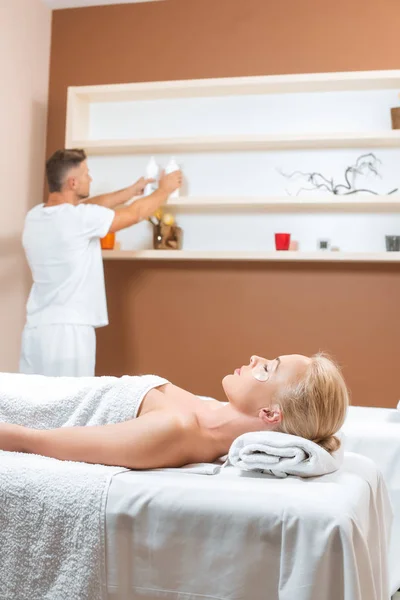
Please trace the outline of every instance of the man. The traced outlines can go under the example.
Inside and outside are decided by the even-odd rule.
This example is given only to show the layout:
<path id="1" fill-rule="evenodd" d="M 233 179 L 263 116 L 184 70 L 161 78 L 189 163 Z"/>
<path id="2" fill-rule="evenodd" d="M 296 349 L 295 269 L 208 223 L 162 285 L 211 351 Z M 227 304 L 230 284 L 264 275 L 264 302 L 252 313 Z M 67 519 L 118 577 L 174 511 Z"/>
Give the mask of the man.
<path id="1" fill-rule="evenodd" d="M 23 245 L 32 274 L 33 284 L 27 304 L 27 321 L 23 332 L 20 365 L 20 373 L 56 376 L 94 376 L 96 345 L 95 328 L 107 325 L 108 320 L 100 239 L 110 232 L 115 232 L 133 225 L 149 217 L 167 200 L 169 195 L 181 185 L 182 175 L 180 171 L 161 176 L 158 189 L 148 197 L 138 199 L 128 206 L 120 207 L 133 197 L 142 195 L 148 180 L 142 178 L 132 185 L 122 190 L 88 199 L 91 179 L 84 150 L 75 149 L 57 150 L 46 162 L 46 173 L 49 190 L 48 202 L 34 207 L 27 215 L 23 235 Z"/>

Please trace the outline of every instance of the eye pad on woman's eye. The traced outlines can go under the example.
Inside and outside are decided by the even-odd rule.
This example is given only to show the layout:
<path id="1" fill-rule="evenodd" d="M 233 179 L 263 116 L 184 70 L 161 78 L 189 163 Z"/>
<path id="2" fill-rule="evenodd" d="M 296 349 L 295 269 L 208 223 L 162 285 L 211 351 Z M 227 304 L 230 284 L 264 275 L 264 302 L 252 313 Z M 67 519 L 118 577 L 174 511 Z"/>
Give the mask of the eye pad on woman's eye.
<path id="1" fill-rule="evenodd" d="M 269 378 L 269 374 L 265 369 L 265 368 L 263 364 L 259 363 L 254 367 L 252 368 L 251 373 L 254 378 L 259 381 L 264 382 L 268 380 Z"/>

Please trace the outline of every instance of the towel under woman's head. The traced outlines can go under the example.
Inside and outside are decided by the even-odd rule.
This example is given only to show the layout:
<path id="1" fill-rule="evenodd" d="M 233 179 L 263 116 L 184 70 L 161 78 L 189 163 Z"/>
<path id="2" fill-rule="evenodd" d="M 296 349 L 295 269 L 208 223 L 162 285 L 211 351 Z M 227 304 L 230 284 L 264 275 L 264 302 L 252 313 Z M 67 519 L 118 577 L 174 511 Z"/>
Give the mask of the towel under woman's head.
<path id="1" fill-rule="evenodd" d="M 229 463 L 243 470 L 263 472 L 282 478 L 291 475 L 303 477 L 311 477 L 323 475 L 336 471 L 341 466 L 343 459 L 343 452 L 341 448 L 336 452 L 331 454 L 319 445 L 309 440 L 292 435 L 272 431 L 249 432 L 240 436 L 233 442 L 229 451 Z"/>

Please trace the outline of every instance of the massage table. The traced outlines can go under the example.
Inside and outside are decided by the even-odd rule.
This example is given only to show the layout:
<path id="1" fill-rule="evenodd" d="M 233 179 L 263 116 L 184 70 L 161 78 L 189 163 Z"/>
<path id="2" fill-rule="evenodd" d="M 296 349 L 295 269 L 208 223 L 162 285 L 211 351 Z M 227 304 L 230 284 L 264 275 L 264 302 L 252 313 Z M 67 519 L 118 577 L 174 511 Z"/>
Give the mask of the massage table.
<path id="1" fill-rule="evenodd" d="M 390 596 L 387 557 L 387 549 L 391 523 L 391 511 L 385 484 L 375 464 L 366 457 L 346 452 L 343 465 L 336 473 L 309 479 L 290 477 L 283 479 L 252 472 L 244 472 L 232 467 L 223 468 L 213 475 L 195 474 L 181 470 L 128 471 L 113 476 L 107 496 L 105 528 L 107 587 L 109 600 L 388 600 Z"/>
<path id="2" fill-rule="evenodd" d="M 1 557 L 0 596 L 6 600 L 22 600 L 72 598 L 95 600 L 245 600 L 389 600 L 389 590 L 387 550 L 391 516 L 386 486 L 379 470 L 371 460 L 360 455 L 346 454 L 343 466 L 335 473 L 312 479 L 289 478 L 281 479 L 231 468 L 218 469 L 212 476 L 181 469 L 143 472 L 63 461 L 27 454 L 0 452 L 0 551 Z M 54 412 L 54 394 L 47 380 L 13 374 L 3 374 L 0 392 L 5 422 L 28 422 L 40 427 L 43 411 L 48 426 L 59 426 L 64 404 Z M 394 472 L 385 464 L 398 450 L 384 450 L 388 437 L 385 433 L 377 462 L 384 472 Z M 95 412 L 99 405 L 95 385 L 108 385 L 108 378 L 88 383 Z M 364 435 L 367 425 L 359 428 L 371 450 L 370 440 Z M 47 388 L 38 395 L 34 383 Z M 106 409 L 110 403 L 106 393 L 102 398 Z M 388 426 L 384 410 L 381 427 Z M 357 427 L 357 450 L 362 451 Z M 68 414 L 74 412 L 67 402 L 65 410 Z M 370 437 L 379 429 L 374 422 Z M 41 556 L 51 556 L 51 560 L 36 560 Z M 355 413 L 353 422 L 356 426 L 360 419 Z M 393 439 L 399 427 L 394 422 Z"/>
<path id="3" fill-rule="evenodd" d="M 389 556 L 390 586 L 392 594 L 400 588 L 400 411 L 396 409 L 361 407 L 349 407 L 347 419 L 342 429 L 344 436 L 344 446 L 346 450 L 367 456 L 377 464 L 385 480 L 391 500 L 394 515 Z"/>

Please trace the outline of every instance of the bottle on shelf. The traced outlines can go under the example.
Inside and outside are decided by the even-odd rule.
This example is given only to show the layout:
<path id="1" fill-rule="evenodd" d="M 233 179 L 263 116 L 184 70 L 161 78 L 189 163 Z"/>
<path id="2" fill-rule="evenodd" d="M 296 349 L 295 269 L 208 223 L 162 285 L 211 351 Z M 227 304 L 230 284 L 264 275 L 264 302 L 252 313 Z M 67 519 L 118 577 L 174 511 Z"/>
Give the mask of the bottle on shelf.
<path id="1" fill-rule="evenodd" d="M 168 174 L 176 171 L 180 169 L 180 167 L 173 156 L 171 158 L 165 169 L 165 173 Z M 179 188 L 170 194 L 170 199 L 175 199 L 179 198 L 180 192 Z"/>
<path id="2" fill-rule="evenodd" d="M 154 179 L 153 182 L 147 184 L 144 191 L 144 196 L 148 196 L 158 189 L 158 185 L 159 171 L 160 171 L 159 167 L 153 155 L 149 161 L 147 165 L 145 175 L 146 179 Z"/>

